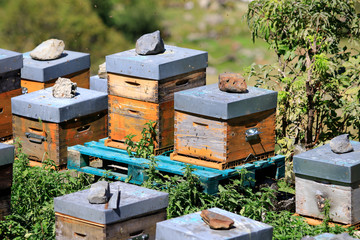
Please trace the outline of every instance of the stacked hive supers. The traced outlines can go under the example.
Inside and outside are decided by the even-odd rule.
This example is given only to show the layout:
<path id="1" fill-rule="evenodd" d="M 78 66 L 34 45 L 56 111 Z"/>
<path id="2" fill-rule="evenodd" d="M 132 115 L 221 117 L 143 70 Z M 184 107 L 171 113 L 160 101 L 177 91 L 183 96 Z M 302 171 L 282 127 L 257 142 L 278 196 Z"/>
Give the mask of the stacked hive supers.
<path id="1" fill-rule="evenodd" d="M 59 77 L 63 77 L 71 79 L 71 81 L 76 82 L 78 87 L 89 88 L 90 69 L 90 54 L 65 50 L 60 58 L 52 60 L 43 61 L 37 60 L 32 59 L 29 52 L 23 54 L 24 60 L 24 65 L 21 71 L 21 86 L 23 89 L 24 93 L 31 93 L 31 92 L 47 88 L 53 86 L 55 82 Z"/>
<path id="2" fill-rule="evenodd" d="M 10 213 L 11 201 L 11 193 L 12 177 L 14 157 L 14 146 L 0 143 L 0 220 L 4 220 L 2 218 Z"/>
<path id="3" fill-rule="evenodd" d="M 221 169 L 231 168 L 245 163 L 259 159 L 266 159 L 274 155 L 275 143 L 275 119 L 277 100 L 277 92 L 260 88 L 248 87 L 247 93 L 231 93 L 220 91 L 217 84 L 214 84 L 195 88 L 175 93 L 175 139 L 174 152 L 171 156 L 171 159 L 202 166 Z"/>
<path id="4" fill-rule="evenodd" d="M 72 146 L 78 144 L 82 144 L 86 142 L 103 138 L 107 136 L 107 94 L 100 92 L 77 87 L 75 98 L 54 98 L 52 95 L 52 87 L 16 97 L 11 99 L 13 118 L 13 127 L 14 137 L 18 137 L 22 144 L 24 153 L 28 155 L 30 160 L 41 162 L 48 159 L 53 160 L 57 166 L 65 166 L 67 162 L 67 146 Z"/>
<path id="5" fill-rule="evenodd" d="M 20 70 L 23 65 L 23 61 L 22 54 L 11 51 L 0 49 L 0 141 L 9 139 L 12 135 L 12 128 L 11 105 L 11 97 L 17 96 L 21 94 L 20 79 Z"/>
<path id="6" fill-rule="evenodd" d="M 137 54 L 134 49 L 107 56 L 106 61 L 108 76 L 109 108 L 109 139 L 104 143 L 108 146 L 126 149 L 125 141 L 125 137 L 130 134 L 135 134 L 133 141 L 138 142 L 141 138 L 141 132 L 145 126 L 150 120 L 156 123 L 155 127 L 157 134 L 155 145 L 155 154 L 157 154 L 173 148 L 174 130 L 174 92 L 175 92 L 207 84 L 206 82 L 207 52 L 165 45 L 166 51 L 162 54 L 142 56 Z"/>

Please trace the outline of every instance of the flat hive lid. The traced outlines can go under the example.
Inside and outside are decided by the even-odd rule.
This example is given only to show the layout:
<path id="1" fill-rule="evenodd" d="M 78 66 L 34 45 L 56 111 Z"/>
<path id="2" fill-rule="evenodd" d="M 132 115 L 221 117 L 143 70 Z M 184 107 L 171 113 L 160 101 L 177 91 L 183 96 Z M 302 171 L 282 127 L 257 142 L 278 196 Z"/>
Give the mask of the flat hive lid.
<path id="1" fill-rule="evenodd" d="M 134 49 L 106 56 L 106 67 L 108 72 L 125 75 L 155 80 L 159 80 L 205 68 L 207 68 L 208 52 L 190 49 L 167 45 L 164 46 L 166 50 L 163 54 L 141 56 L 137 54 Z"/>
<path id="2" fill-rule="evenodd" d="M 108 98 L 107 93 L 81 88 L 77 88 L 77 95 L 73 98 L 70 99 L 66 98 L 54 98 L 52 94 L 52 87 L 18 96 L 11 99 L 12 114 L 50 122 L 58 123 L 79 117 L 85 116 L 94 113 L 107 109 L 108 105 Z"/>
<path id="3" fill-rule="evenodd" d="M 39 82 L 44 82 L 58 78 L 63 76 L 81 71 L 90 68 L 90 54 L 65 50 L 60 58 L 52 60 L 47 61 L 35 60 L 30 57 L 30 52 L 23 53 L 24 61 L 24 65 L 21 71 L 21 78 L 24 79 L 31 80 Z"/>
<path id="4" fill-rule="evenodd" d="M 12 145 L 0 143 L 0 166 L 1 166 L 13 163 L 14 161 L 14 146 Z"/>
<path id="5" fill-rule="evenodd" d="M 16 52 L 3 49 L 0 49 L 0 74 L 3 73 L 17 70 L 23 67 L 23 57 L 21 53 L 18 53 Z"/>
<path id="6" fill-rule="evenodd" d="M 272 236 L 273 228 L 268 225 L 242 216 L 217 208 L 210 209 L 210 211 L 229 217 L 234 221 L 234 227 L 228 230 L 212 230 L 202 219 L 199 212 L 163 221 L 156 224 L 156 239 L 161 240 L 169 239 L 176 240 L 193 240 L 197 239 L 210 240 L 219 240 L 223 239 L 240 240 L 246 240 L 250 239 L 255 240 L 271 240 Z"/>
<path id="7" fill-rule="evenodd" d="M 54 208 L 55 212 L 101 224 L 109 224 L 117 222 L 163 209 L 167 208 L 168 204 L 168 193 L 161 192 L 141 187 L 134 185 L 121 182 L 110 183 L 110 194 L 114 193 L 119 188 L 121 192 L 120 197 L 120 204 L 118 209 L 114 210 L 105 208 L 106 204 L 90 204 L 87 198 L 89 191 L 89 189 L 58 197 L 54 199 Z"/>
<path id="8" fill-rule="evenodd" d="M 231 93 L 220 91 L 217 84 L 212 84 L 177 92 L 175 93 L 174 102 L 175 100 L 174 106 L 175 110 L 217 118 L 226 120 L 259 112 L 271 109 L 276 108 L 277 104 L 277 92 L 265 89 L 252 87 L 248 87 L 248 93 Z"/>
<path id="9" fill-rule="evenodd" d="M 354 183 L 360 181 L 360 142 L 350 141 L 355 151 L 351 152 L 342 154 L 337 154 L 332 152 L 329 144 L 324 145 L 319 147 L 300 154 L 294 156 L 293 160 L 294 168 L 294 172 L 297 174 L 333 181 L 345 183 Z"/>

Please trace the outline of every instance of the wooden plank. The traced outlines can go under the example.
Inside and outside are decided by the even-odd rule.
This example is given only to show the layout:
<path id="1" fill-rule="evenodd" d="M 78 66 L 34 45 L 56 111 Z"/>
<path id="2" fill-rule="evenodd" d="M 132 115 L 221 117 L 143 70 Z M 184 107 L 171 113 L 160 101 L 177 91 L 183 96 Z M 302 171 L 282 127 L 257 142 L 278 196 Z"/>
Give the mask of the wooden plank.
<path id="1" fill-rule="evenodd" d="M 3 138 L 7 138 L 7 137 L 12 135 L 12 119 L 11 102 L 11 98 L 17 96 L 21 95 L 21 88 L 2 93 L 0 93 L 0 139 Z"/>
<path id="2" fill-rule="evenodd" d="M 67 164 L 67 147 L 78 144 L 82 144 L 88 141 L 101 139 L 107 136 L 107 111 L 105 110 L 100 112 L 67 121 L 59 124 L 13 115 L 14 127 L 14 136 L 18 137 L 21 142 L 24 152 L 28 155 L 30 160 L 41 162 L 47 159 L 52 159 L 57 166 L 62 166 Z M 37 138 L 25 136 L 28 133 L 34 134 Z M 38 137 L 43 137 L 43 139 L 39 141 Z"/>
<path id="3" fill-rule="evenodd" d="M 109 139 L 123 143 L 124 143 L 127 135 L 132 134 L 136 135 L 133 139 L 134 142 L 138 142 L 141 138 L 141 133 L 146 124 L 151 120 L 156 123 L 155 128 L 157 133 L 155 145 L 156 150 L 169 147 L 173 145 L 173 134 L 174 129 L 173 125 L 174 101 L 166 102 L 158 104 L 141 101 L 120 97 L 109 95 Z M 126 149 L 126 145 L 122 145 L 125 147 L 121 149 Z"/>
<path id="4" fill-rule="evenodd" d="M 110 73 L 108 73 L 108 83 L 109 95 L 128 98 L 143 101 L 157 103 L 172 101 L 174 100 L 174 92 L 180 91 L 196 87 L 206 85 L 206 69 L 201 69 L 195 71 L 179 75 L 165 79 L 161 80 L 154 80 Z"/>
<path id="5" fill-rule="evenodd" d="M 13 174 L 13 164 L 11 163 L 12 164 L 8 164 L 0 166 L 0 191 L 2 190 L 11 188 L 12 184 Z"/>
<path id="6" fill-rule="evenodd" d="M 323 220 L 321 219 L 314 218 L 310 217 L 302 216 L 296 213 L 292 215 L 295 216 L 300 216 L 304 218 L 307 224 L 311 225 L 312 226 L 317 226 L 323 224 Z M 343 228 L 347 228 L 354 227 L 356 231 L 360 229 L 360 223 L 354 224 L 346 224 L 336 223 L 331 221 L 327 223 L 330 227 L 334 227 L 339 226 Z"/>
<path id="7" fill-rule="evenodd" d="M 85 88 L 89 89 L 90 85 L 89 79 L 90 79 L 90 69 L 86 69 L 81 71 L 63 76 L 61 77 L 68 78 L 73 82 L 77 83 L 77 87 Z M 31 80 L 23 79 L 21 79 L 21 87 L 27 88 L 27 92 L 29 93 L 43 89 L 50 87 L 52 87 L 55 83 L 57 79 L 58 78 L 54 79 L 53 79 L 46 82 L 39 82 Z"/>
<path id="8" fill-rule="evenodd" d="M 358 209 L 360 205 L 359 202 L 360 188 L 353 188 L 349 186 L 342 186 L 331 183 L 325 183 L 303 178 L 297 177 L 295 178 L 296 196 L 296 213 L 306 216 L 323 219 L 325 215 L 321 211 L 318 206 L 319 201 L 317 196 L 321 195 L 325 198 L 330 200 L 330 218 L 335 222 L 339 222 L 345 224 L 355 224 L 360 222 L 360 215 Z"/>
<path id="9" fill-rule="evenodd" d="M 166 209 L 143 216 L 140 216 L 120 222 L 107 225 L 99 224 L 70 216 L 63 214 L 55 213 L 56 224 L 56 239 L 104 239 L 109 240 L 115 239 L 126 240 L 135 236 L 142 234 L 148 234 L 150 239 L 155 239 L 156 223 L 161 221 L 166 220 Z"/>
<path id="10" fill-rule="evenodd" d="M 0 190 L 0 221 L 5 219 L 3 218 L 11 213 L 11 190 L 9 187 L 8 189 Z"/>

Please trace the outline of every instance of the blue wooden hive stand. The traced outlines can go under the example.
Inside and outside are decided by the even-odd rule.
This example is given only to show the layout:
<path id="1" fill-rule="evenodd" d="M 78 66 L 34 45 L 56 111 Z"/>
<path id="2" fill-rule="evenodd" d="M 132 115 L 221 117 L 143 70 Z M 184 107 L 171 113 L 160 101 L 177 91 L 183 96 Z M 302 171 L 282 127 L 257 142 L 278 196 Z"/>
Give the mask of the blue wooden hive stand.
<path id="1" fill-rule="evenodd" d="M 127 180 L 131 183 L 141 185 L 146 179 L 146 173 L 143 171 L 149 167 L 150 160 L 141 158 L 130 157 L 125 150 L 104 146 L 104 138 L 98 142 L 94 141 L 85 143 L 84 145 L 76 145 L 68 148 L 68 169 L 73 169 L 82 172 L 96 175 L 97 176 L 104 176 L 110 179 L 123 181 Z M 194 171 L 193 173 L 198 176 L 204 187 L 204 192 L 215 195 L 218 191 L 218 185 L 224 183 L 230 179 L 240 175 L 240 169 L 246 169 L 252 178 L 257 179 L 261 178 L 265 176 L 278 179 L 284 177 L 285 167 L 285 157 L 281 155 L 277 155 L 268 159 L 245 164 L 231 169 L 221 170 L 193 165 Z M 185 168 L 187 164 L 172 160 L 165 155 L 156 156 L 157 162 L 156 169 L 163 173 L 170 175 L 184 175 Z"/>

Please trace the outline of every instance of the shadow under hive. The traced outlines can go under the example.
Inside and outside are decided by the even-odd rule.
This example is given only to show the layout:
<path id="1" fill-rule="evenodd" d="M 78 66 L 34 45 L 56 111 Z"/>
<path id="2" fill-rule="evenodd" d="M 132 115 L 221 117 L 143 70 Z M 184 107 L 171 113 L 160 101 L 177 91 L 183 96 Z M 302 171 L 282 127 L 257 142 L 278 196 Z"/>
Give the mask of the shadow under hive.
<path id="1" fill-rule="evenodd" d="M 11 196 L 12 176 L 13 172 L 14 152 L 14 146 L 0 143 L 0 220 L 3 220 L 5 216 L 10 214 L 11 202 Z"/>
<path id="2" fill-rule="evenodd" d="M 57 166 L 64 166 L 67 162 L 67 146 L 71 146 L 93 140 L 97 140 L 107 136 L 107 94 L 82 88 L 77 88 L 77 92 L 75 97 L 70 99 L 62 98 L 54 98 L 52 95 L 52 87 L 42 90 L 19 96 L 12 99 L 13 129 L 15 137 L 18 137 L 22 144 L 24 153 L 28 155 L 30 160 L 41 162 L 48 159 L 53 160 Z"/>
<path id="3" fill-rule="evenodd" d="M 275 143 L 275 119 L 277 99 L 277 92 L 269 90 L 252 87 L 248 87 L 248 93 L 231 93 L 219 91 L 217 84 L 213 84 L 175 93 L 175 139 L 174 152 L 171 156 L 171 159 L 202 166 L 221 169 L 231 168 L 245 163 L 261 159 L 266 159 L 274 155 Z"/>
<path id="4" fill-rule="evenodd" d="M 23 61 L 22 54 L 16 52 L 0 49 L 0 142 L 5 141 L 11 139 L 12 135 L 12 128 L 11 105 L 11 98 L 17 96 L 21 94 L 20 79 L 20 70 L 23 65 Z"/>
<path id="5" fill-rule="evenodd" d="M 56 222 L 56 238 L 61 240 L 78 238 L 85 239 L 118 239 L 122 240 L 133 239 L 144 239 L 155 240 L 155 233 L 156 223 L 166 219 L 166 209 L 168 205 L 168 193 L 152 190 L 121 182 L 110 183 L 110 193 L 114 194 L 119 188 L 120 192 L 120 200 L 119 207 L 115 209 L 108 208 L 108 204 L 89 204 L 87 197 L 89 189 L 55 198 L 54 202 L 54 206 Z"/>
<path id="6" fill-rule="evenodd" d="M 21 71 L 21 86 L 26 94 L 28 93 L 54 86 L 56 80 L 60 77 L 69 78 L 73 82 L 77 83 L 77 87 L 88 88 L 90 87 L 89 83 L 90 73 L 90 54 L 65 50 L 61 56 L 57 59 L 45 61 L 37 60 L 30 58 L 30 52 L 23 53 L 24 61 L 24 65 Z"/>
<path id="7" fill-rule="evenodd" d="M 294 156 L 295 187 L 296 189 L 296 213 L 307 216 L 323 219 L 324 213 L 325 201 L 328 200 L 330 204 L 330 217 L 332 221 L 352 225 L 360 222 L 360 190 L 359 186 L 360 180 L 360 142 L 351 141 L 354 151 L 342 154 L 337 154 L 333 152 L 328 144 Z"/>
<path id="8" fill-rule="evenodd" d="M 151 121 L 156 122 L 155 127 L 157 134 L 155 144 L 155 154 L 159 154 L 173 148 L 174 127 L 174 92 L 199 86 L 206 85 L 207 52 L 165 45 L 166 50 L 163 54 L 145 56 L 137 55 L 134 49 L 112 55 L 106 56 L 106 63 L 108 74 L 109 110 L 109 138 L 105 145 L 112 147 L 126 149 L 125 141 L 125 137 L 130 134 L 136 135 L 132 140 L 136 142 L 141 139 L 141 133 L 147 122 Z"/>

